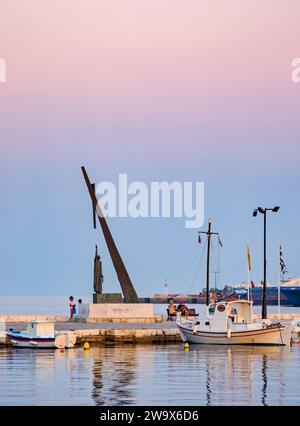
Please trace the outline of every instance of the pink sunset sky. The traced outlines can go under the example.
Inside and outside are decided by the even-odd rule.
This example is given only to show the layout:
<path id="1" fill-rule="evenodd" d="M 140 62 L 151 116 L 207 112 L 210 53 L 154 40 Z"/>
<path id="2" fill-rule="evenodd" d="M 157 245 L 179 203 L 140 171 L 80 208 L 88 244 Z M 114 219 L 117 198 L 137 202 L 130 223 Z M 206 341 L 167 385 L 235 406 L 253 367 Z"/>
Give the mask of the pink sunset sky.
<path id="1" fill-rule="evenodd" d="M 56 128 L 66 129 L 75 119 L 80 129 L 71 129 L 63 143 L 53 139 L 53 149 L 77 149 L 71 131 L 92 132 L 96 122 L 104 122 L 107 131 L 118 122 L 120 126 L 137 127 L 137 132 L 144 130 L 145 122 L 153 122 L 151 144 L 161 148 L 161 155 L 167 154 L 173 130 L 163 131 L 164 144 L 158 134 L 164 122 L 179 121 L 177 131 L 187 135 L 185 146 L 195 153 L 202 141 L 194 141 L 192 136 L 200 126 L 208 140 L 217 120 L 230 135 L 232 119 L 237 123 L 237 133 L 251 115 L 259 126 L 269 127 L 274 121 L 283 120 L 288 125 L 294 121 L 299 103 L 299 89 L 291 81 L 291 60 L 299 55 L 300 28 L 299 23 L 300 5 L 298 1 L 268 0 L 184 1 L 97 0 L 1 1 L 0 32 L 0 55 L 7 61 L 7 85 L 1 87 L 1 110 L 6 122 L 6 131 L 11 132 L 17 119 L 32 132 L 39 121 L 42 125 L 48 117 Z M 231 156 L 237 148 L 251 152 L 250 145 L 256 142 L 227 140 L 225 150 Z M 141 147 L 142 140 L 133 140 L 127 145 L 130 151 L 152 154 L 146 146 Z M 35 150 L 37 141 L 32 140 L 23 143 L 17 142 L 19 149 Z M 113 155 L 123 142 L 117 139 L 108 149 Z M 181 143 L 175 145 L 177 155 L 181 157 Z M 266 150 L 272 144 L 272 140 L 266 140 Z M 1 142 L 12 144 L 12 139 Z M 215 143 L 208 146 L 212 151 Z M 297 148 L 289 141 L 292 149 Z"/>
<path id="2" fill-rule="evenodd" d="M 283 203 L 300 207 L 298 197 L 300 141 L 300 84 L 292 83 L 292 59 L 300 56 L 300 2 L 296 0 L 153 0 L 0 0 L 0 57 L 5 59 L 7 67 L 7 83 L 0 85 L 0 118 L 1 170 L 4 234 L 1 252 L 6 266 L 3 273 L 7 283 L 17 286 L 21 278 L 10 268 L 16 244 L 24 253 L 28 250 L 24 241 L 30 241 L 31 252 L 42 246 L 48 259 L 61 266 L 46 279 L 59 289 L 70 278 L 63 265 L 73 264 L 68 254 L 69 241 L 73 241 L 75 263 L 83 262 L 82 271 L 76 270 L 74 286 L 82 291 L 95 237 L 89 236 L 89 247 L 78 247 L 75 237 L 78 224 L 90 219 L 86 196 L 81 180 L 80 165 L 85 164 L 95 180 L 115 179 L 119 172 L 128 172 L 133 180 L 173 179 L 204 180 L 208 188 L 206 210 L 208 215 L 216 217 L 219 229 L 240 240 L 240 246 L 227 245 L 228 279 L 237 281 L 243 278 L 244 266 L 236 268 L 230 260 L 254 231 L 246 224 L 240 224 L 244 231 L 234 230 L 226 205 L 234 199 L 244 215 L 260 202 Z M 144 223 L 142 232 L 149 243 L 139 259 L 139 266 L 130 265 L 139 283 L 145 282 L 154 292 L 158 284 L 182 257 L 183 253 L 173 251 L 166 245 L 170 238 L 175 239 L 174 247 L 183 247 L 186 253 L 194 237 L 168 228 L 154 240 L 155 229 Z M 296 213 L 288 211 L 280 220 L 281 239 L 289 239 L 289 254 L 294 274 L 300 274 L 293 231 L 284 224 L 296 221 Z M 192 265 L 188 262 L 173 272 L 173 286 L 179 289 L 188 274 L 192 275 Z M 143 275 L 149 256 L 157 256 L 157 273 L 151 280 Z M 27 253 L 24 257 L 24 268 L 30 276 L 36 259 Z M 127 226 L 112 222 L 118 229 L 120 240 L 126 240 Z M 154 254 L 158 241 L 167 257 L 162 264 L 161 253 Z M 17 213 L 21 201 L 25 207 L 22 226 Z M 60 221 L 70 227 L 64 238 Z M 42 236 L 38 236 L 33 218 L 39 223 Z M 123 255 L 129 264 L 133 251 Z M 42 265 L 36 277 L 45 276 Z M 86 229 L 81 229 L 81 239 L 85 238 Z M 114 281 L 113 272 L 108 272 L 109 280 Z M 53 206 L 59 206 L 59 216 Z M 66 263 L 59 260 L 67 255 Z M 300 224 L 294 222 L 295 230 Z"/>

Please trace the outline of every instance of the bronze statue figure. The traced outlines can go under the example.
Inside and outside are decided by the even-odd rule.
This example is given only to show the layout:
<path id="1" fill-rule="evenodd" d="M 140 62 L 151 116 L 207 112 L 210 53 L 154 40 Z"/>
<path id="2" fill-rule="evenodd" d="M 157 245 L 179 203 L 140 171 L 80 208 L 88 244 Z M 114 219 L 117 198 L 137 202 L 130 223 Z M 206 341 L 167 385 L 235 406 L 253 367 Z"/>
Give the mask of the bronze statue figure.
<path id="1" fill-rule="evenodd" d="M 101 259 L 98 253 L 98 249 L 96 244 L 95 256 L 94 261 L 94 289 L 95 293 L 102 293 L 102 285 L 103 281 L 102 268 L 102 264 Z"/>

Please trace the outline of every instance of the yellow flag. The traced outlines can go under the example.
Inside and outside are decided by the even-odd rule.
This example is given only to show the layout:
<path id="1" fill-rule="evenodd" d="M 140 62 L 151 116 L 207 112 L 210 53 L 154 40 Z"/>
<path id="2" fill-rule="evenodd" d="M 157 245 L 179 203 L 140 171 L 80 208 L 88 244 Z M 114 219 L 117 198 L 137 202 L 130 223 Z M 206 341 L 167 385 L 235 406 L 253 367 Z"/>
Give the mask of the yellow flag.
<path id="1" fill-rule="evenodd" d="M 248 268 L 249 273 L 251 270 L 251 258 L 249 244 L 247 244 L 247 252 Z"/>

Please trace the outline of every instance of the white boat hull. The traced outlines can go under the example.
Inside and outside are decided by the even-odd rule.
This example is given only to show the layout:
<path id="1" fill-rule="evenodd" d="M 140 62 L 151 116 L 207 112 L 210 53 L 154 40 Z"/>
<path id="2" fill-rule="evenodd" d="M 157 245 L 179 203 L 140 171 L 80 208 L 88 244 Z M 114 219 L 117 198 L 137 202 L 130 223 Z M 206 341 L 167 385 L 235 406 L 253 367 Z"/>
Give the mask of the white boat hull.
<path id="1" fill-rule="evenodd" d="M 207 344 L 230 345 L 290 345 L 291 339 L 291 333 L 292 329 L 291 325 L 272 326 L 265 328 L 253 330 L 248 330 L 228 333 L 226 332 L 193 331 L 193 328 L 185 326 L 177 322 L 177 323 L 183 342 L 188 342 L 198 344 Z"/>
<path id="2" fill-rule="evenodd" d="M 52 341 L 47 341 L 24 339 L 19 339 L 13 336 L 9 336 L 11 344 L 15 347 L 24 348 L 56 348 L 55 343 L 55 339 L 51 340 Z"/>
<path id="3" fill-rule="evenodd" d="M 12 333 L 7 333 L 11 343 L 14 347 L 23 348 L 49 349 L 50 348 L 54 349 L 71 348 L 75 346 L 76 340 L 76 333 L 72 332 L 68 332 L 63 334 L 59 334 L 52 338 L 39 338 L 35 337 L 35 338 L 27 336 L 25 333 L 16 333 L 10 332 Z"/>

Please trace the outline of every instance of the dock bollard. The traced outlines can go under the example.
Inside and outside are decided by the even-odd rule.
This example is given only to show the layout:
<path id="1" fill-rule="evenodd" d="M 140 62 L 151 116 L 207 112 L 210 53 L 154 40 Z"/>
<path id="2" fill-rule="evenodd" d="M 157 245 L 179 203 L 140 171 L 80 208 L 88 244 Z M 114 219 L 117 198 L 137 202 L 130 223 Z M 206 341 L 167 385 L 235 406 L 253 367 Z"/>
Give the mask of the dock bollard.
<path id="1" fill-rule="evenodd" d="M 89 350 L 90 349 L 90 345 L 89 345 L 88 341 L 85 341 L 83 348 L 85 350 Z"/>

